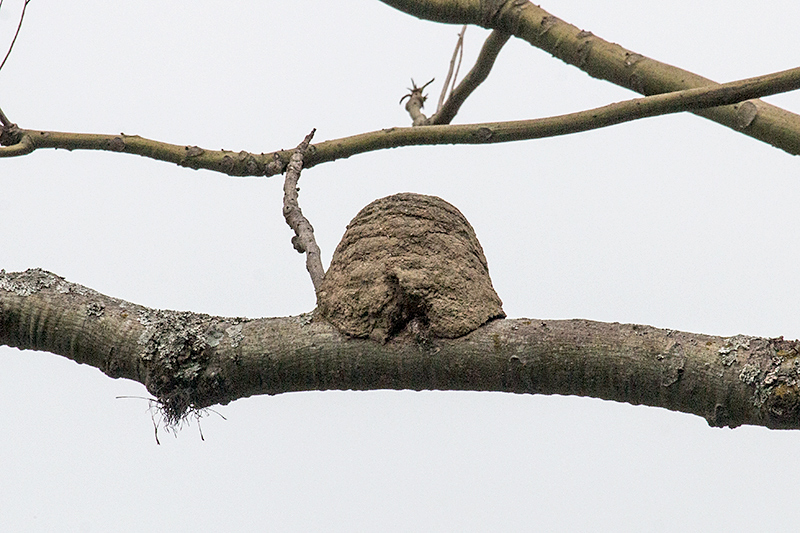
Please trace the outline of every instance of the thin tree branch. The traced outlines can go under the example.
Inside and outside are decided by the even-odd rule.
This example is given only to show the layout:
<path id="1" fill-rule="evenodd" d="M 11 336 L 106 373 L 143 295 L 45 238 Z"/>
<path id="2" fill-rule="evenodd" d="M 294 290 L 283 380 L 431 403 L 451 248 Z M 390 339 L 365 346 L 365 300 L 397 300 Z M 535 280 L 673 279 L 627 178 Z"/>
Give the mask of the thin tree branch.
<path id="1" fill-rule="evenodd" d="M 463 25 L 461 31 L 458 35 L 458 40 L 451 59 L 448 72 L 441 91 L 436 111 L 438 113 L 442 106 L 447 95 L 451 80 L 452 78 L 454 84 L 457 77 L 456 59 L 458 62 L 459 68 L 463 54 L 463 47 L 464 37 L 467 25 Z"/>
<path id="2" fill-rule="evenodd" d="M 433 125 L 440 124 L 450 124 L 464 102 L 488 76 L 500 51 L 511 35 L 494 30 L 485 41 L 475 65 L 460 83 L 456 89 L 452 91 L 448 99 L 439 109 L 435 115 L 430 118 L 429 123 Z"/>
<path id="3" fill-rule="evenodd" d="M 304 139 L 293 152 L 287 167 L 284 186 L 283 215 L 287 223 L 296 233 L 292 240 L 293 247 L 300 253 L 306 253 L 306 267 L 311 279 L 316 293 L 318 293 L 325 272 L 321 262 L 321 253 L 315 239 L 313 227 L 303 214 L 298 201 L 298 182 L 303 166 L 303 159 L 316 130 L 314 128 Z"/>
<path id="4" fill-rule="evenodd" d="M 101 294 L 36 268 L 22 273 L 0 273 L 0 345 L 48 351 L 100 369 L 110 377 L 130 379 L 144 384 L 170 416 L 179 418 L 188 411 L 253 395 L 313 390 L 364 390 L 387 389 L 496 391 L 518 393 L 576 395 L 661 407 L 702 416 L 713 426 L 761 425 L 773 428 L 800 428 L 799 342 L 743 336 L 725 338 L 636 325 L 575 320 L 506 319 L 493 321 L 456 340 L 431 338 L 422 343 L 408 330 L 386 343 L 346 337 L 327 324 L 303 315 L 298 317 L 251 319 L 217 317 L 200 314 L 150 309 Z"/>
<path id="5" fill-rule="evenodd" d="M 13 124 L 7 117 L 2 110 L 1 108 L 0 110 L 0 124 L 5 128 L 11 127 Z M 2 0 L 0 0 L 1 3 Z"/>
<path id="6" fill-rule="evenodd" d="M 282 150 L 266 154 L 253 154 L 245 151 L 235 152 L 224 150 L 207 150 L 196 146 L 184 145 L 177 145 L 122 133 L 118 135 L 90 134 L 18 129 L 13 137 L 15 144 L 0 147 L 0 158 L 27 154 L 37 149 L 50 148 L 72 150 L 98 150 L 133 154 L 190 168 L 211 170 L 233 176 L 269 176 L 282 173 L 290 159 L 293 150 Z M 32 146 L 27 151 L 23 150 L 22 144 Z"/>
<path id="7" fill-rule="evenodd" d="M 305 168 L 367 152 L 404 146 L 455 144 L 489 144 L 557 136 L 591 130 L 653 116 L 725 106 L 729 106 L 742 123 L 752 120 L 754 103 L 751 99 L 800 89 L 800 67 L 768 75 L 722 84 L 633 99 L 575 113 L 545 118 L 506 122 L 400 128 L 391 128 L 313 144 L 303 161 Z M 0 158 L 21 155 L 40 148 L 85 149 L 131 153 L 196 169 L 207 169 L 234 176 L 269 176 L 283 172 L 292 154 L 291 149 L 264 154 L 206 150 L 193 146 L 180 146 L 122 134 L 117 136 L 40 131 L 19 129 L 20 144 L 0 148 Z M 800 141 L 791 153 L 800 156 Z M 34 148 L 21 145 L 26 138 Z"/>
<path id="8" fill-rule="evenodd" d="M 25 0 L 18 25 L 14 36 L 7 52 L 2 62 L 0 62 L 0 69 L 1 71 L 10 55 L 21 29 L 27 7 L 27 6 L 31 0 Z M 0 0 L 0 6 L 2 3 Z"/>
<path id="9" fill-rule="evenodd" d="M 713 85 L 713 81 L 680 68 L 651 59 L 595 36 L 590 32 L 582 30 L 552 15 L 533 3 L 523 0 L 458 0 L 380 0 L 384 3 L 421 19 L 454 24 L 473 24 L 510 33 L 599 79 L 603 79 L 645 95 L 659 94 Z M 693 110 L 697 114 L 795 155 L 800 154 L 800 115 L 761 101 L 749 103 L 745 114 L 739 108 L 727 107 Z"/>
<path id="10" fill-rule="evenodd" d="M 459 51 L 459 55 L 454 74 L 453 75 L 451 84 L 450 89 L 450 93 L 451 95 L 456 86 L 456 83 L 462 62 L 463 58 L 464 47 L 463 42 L 463 36 L 466 31 L 466 25 L 464 25 L 462 29 L 462 44 Z"/>

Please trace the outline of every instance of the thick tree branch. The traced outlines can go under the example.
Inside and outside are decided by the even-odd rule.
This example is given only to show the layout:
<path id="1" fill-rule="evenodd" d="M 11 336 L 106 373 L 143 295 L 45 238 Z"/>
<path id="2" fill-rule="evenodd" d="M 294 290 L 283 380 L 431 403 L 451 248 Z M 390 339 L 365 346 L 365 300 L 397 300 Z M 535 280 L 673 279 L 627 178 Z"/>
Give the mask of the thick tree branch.
<path id="1" fill-rule="evenodd" d="M 603 79 L 645 95 L 651 95 L 713 85 L 713 81 L 693 73 L 646 57 L 604 40 L 565 22 L 526 0 L 380 0 L 386 4 L 422 19 L 455 24 L 473 24 L 510 33 L 599 79 Z M 692 111 L 697 114 L 796 155 L 800 154 L 800 116 L 759 100 L 742 105 Z"/>
<path id="2" fill-rule="evenodd" d="M 19 273 L 0 272 L 0 344 L 25 349 L 45 350 L 98 368 L 108 375 L 140 381 L 161 401 L 168 413 L 178 417 L 186 411 L 253 395 L 309 390 L 413 389 L 495 391 L 538 394 L 580 395 L 661 407 L 705 417 L 714 426 L 753 424 L 776 428 L 800 428 L 800 342 L 740 336 L 725 338 L 626 324 L 610 324 L 581 320 L 549 321 L 529 319 L 496 320 L 461 338 L 419 340 L 411 331 L 404 332 L 386 343 L 348 338 L 328 325 L 308 316 L 251 320 L 151 309 L 106 296 L 39 269 Z"/>
<path id="3" fill-rule="evenodd" d="M 304 159 L 305 168 L 367 152 L 404 146 L 455 144 L 488 144 L 557 136 L 596 129 L 642 118 L 744 102 L 733 107 L 741 124 L 750 124 L 754 119 L 757 105 L 749 99 L 800 89 L 800 67 L 781 72 L 734 82 L 629 100 L 585 111 L 547 118 L 493 123 L 435 126 L 386 129 L 323 142 L 309 146 Z M 0 147 L 0 157 L 23 155 L 41 148 L 83 149 L 112 151 L 135 154 L 196 169 L 207 169 L 234 176 L 270 176 L 284 171 L 293 151 L 285 150 L 264 154 L 207 150 L 194 146 L 180 146 L 128 135 L 102 135 L 14 129 L 3 129 L 0 139 L 11 146 Z"/>

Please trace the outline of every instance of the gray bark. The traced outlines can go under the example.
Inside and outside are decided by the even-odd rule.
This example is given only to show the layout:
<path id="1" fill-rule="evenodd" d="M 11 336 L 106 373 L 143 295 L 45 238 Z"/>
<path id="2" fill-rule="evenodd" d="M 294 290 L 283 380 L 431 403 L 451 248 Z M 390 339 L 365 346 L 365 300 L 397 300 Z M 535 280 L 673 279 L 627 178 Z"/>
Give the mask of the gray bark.
<path id="1" fill-rule="evenodd" d="M 216 317 L 194 313 L 156 310 L 109 297 L 36 268 L 22 273 L 0 273 L 0 344 L 26 349 L 44 350 L 96 367 L 111 377 L 131 379 L 144 384 L 174 421 L 188 411 L 253 395 L 309 390 L 361 390 L 384 389 L 496 391 L 516 393 L 576 395 L 661 407 L 702 416 L 713 426 L 763 425 L 772 428 L 800 428 L 797 381 L 800 376 L 800 342 L 740 336 L 725 338 L 636 325 L 575 320 L 499 319 L 457 339 L 422 338 L 409 328 L 387 342 L 350 338 L 309 314 L 294 317 L 253 319 Z"/>

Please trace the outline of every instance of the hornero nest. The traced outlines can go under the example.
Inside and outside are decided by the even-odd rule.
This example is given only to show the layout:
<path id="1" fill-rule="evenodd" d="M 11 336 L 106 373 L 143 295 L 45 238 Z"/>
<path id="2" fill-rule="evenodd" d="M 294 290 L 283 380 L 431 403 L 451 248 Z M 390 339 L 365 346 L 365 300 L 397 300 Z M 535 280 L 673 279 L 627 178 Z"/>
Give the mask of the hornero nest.
<path id="1" fill-rule="evenodd" d="M 361 210 L 350 223 L 334 254 L 329 268 L 320 287 L 316 316 L 331 323 L 342 332 L 353 337 L 368 338 L 385 342 L 412 322 L 433 337 L 453 338 L 465 335 L 490 320 L 505 317 L 501 301 L 492 286 L 484 253 L 470 224 L 458 209 L 438 197 L 409 193 L 402 193 L 376 200 Z"/>

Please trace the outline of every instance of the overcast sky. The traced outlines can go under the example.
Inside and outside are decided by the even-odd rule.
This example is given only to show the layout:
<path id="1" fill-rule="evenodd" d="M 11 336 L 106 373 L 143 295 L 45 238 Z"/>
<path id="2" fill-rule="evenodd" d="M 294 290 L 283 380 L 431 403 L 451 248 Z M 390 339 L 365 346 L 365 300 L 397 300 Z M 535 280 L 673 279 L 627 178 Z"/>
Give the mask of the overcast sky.
<path id="1" fill-rule="evenodd" d="M 147 396 L 142 384 L 108 378 L 99 371 L 54 355 L 2 347 L 0 356 L 0 531 L 753 531 L 797 525 L 800 434 L 755 428 L 714 429 L 700 417 L 591 399 L 479 393 L 405 392 L 311 392 L 237 400 L 202 421 L 203 442 L 195 424 L 156 445 L 146 400 L 115 398 L 120 395 Z M 710 334 L 800 337 L 800 247 L 800 159 L 699 117 L 683 115 L 654 118 L 567 137 L 490 146 L 405 148 L 367 154 L 309 169 L 301 177 L 300 205 L 314 226 L 326 265 L 350 218 L 374 199 L 402 191 L 439 195 L 459 208 L 472 223 L 485 250 L 495 287 L 509 317 L 574 318 L 637 323 Z M 398 101 L 411 83 L 437 78 L 430 91 L 435 103 L 459 28 L 416 20 L 375 0 L 283 2 L 268 0 L 140 0 L 136 2 L 32 0 L 15 50 L 0 75 L 0 107 L 23 128 L 140 135 L 172 143 L 258 152 L 294 147 L 313 127 L 321 140 L 410 123 Z M 281 178 L 232 178 L 119 153 L 48 151 L 0 161 L 0 267 L 12 272 L 38 266 L 107 294 L 152 307 L 251 317 L 292 315 L 314 308 L 313 288 L 281 215 Z M 558 17 L 635 51 L 722 82 L 798 67 L 799 2 L 704 1 L 560 0 L 541 6 Z M 456 123 L 540 117 L 584 109 L 635 96 L 628 91 L 597 80 L 520 41 L 503 49 L 491 77 L 466 103 Z M 5 0 L 0 11 L 0 51 L 10 41 L 23 0 Z M 473 27 L 467 31 L 463 72 L 473 61 L 487 32 Z M 767 100 L 800 114 L 800 96 L 791 93 Z"/>

